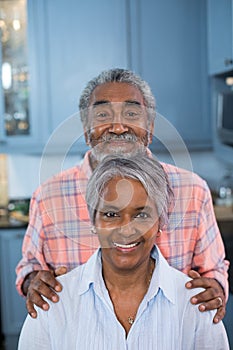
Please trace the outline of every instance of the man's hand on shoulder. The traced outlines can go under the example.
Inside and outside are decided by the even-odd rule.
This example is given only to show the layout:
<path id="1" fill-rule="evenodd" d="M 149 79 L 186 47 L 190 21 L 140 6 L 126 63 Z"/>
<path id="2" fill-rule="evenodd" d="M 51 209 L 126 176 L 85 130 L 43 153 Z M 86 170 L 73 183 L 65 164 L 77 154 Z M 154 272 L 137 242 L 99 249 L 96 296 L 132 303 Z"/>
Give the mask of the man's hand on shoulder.
<path id="1" fill-rule="evenodd" d="M 224 292 L 222 286 L 213 278 L 201 277 L 199 273 L 191 269 L 188 276 L 194 279 L 186 283 L 186 288 L 190 289 L 202 287 L 206 290 L 196 295 L 191 298 L 191 304 L 200 304 L 198 309 L 202 312 L 217 309 L 217 311 L 212 322 L 217 323 L 221 321 L 225 315 L 226 309 L 226 302 Z"/>
<path id="2" fill-rule="evenodd" d="M 56 294 L 62 290 L 62 286 L 56 279 L 56 277 L 65 274 L 67 271 L 67 267 L 62 266 L 53 271 L 45 271 L 47 270 L 34 271 L 27 276 L 26 277 L 22 287 L 23 292 L 26 296 L 26 306 L 28 312 L 32 318 L 37 318 L 37 313 L 33 305 L 35 305 L 46 311 L 49 309 L 49 305 L 43 297 L 47 298 L 53 302 L 58 302 L 60 297 Z"/>

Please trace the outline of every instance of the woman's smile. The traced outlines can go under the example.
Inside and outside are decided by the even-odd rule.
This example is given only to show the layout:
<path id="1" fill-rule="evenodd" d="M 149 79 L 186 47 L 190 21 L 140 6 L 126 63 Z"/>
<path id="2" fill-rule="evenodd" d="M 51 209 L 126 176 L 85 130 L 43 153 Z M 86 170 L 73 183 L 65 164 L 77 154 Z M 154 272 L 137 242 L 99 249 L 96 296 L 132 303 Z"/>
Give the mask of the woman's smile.
<path id="1" fill-rule="evenodd" d="M 149 198 L 147 193 L 143 186 L 139 181 L 128 178 L 124 179 L 116 177 L 110 180 L 105 186 L 96 212 L 95 225 L 102 249 L 102 259 L 115 269 L 122 269 L 131 268 L 144 262 L 146 256 L 149 256 L 152 248 L 155 242 L 155 238 L 158 231 L 158 218 L 157 209 L 155 203 Z"/>

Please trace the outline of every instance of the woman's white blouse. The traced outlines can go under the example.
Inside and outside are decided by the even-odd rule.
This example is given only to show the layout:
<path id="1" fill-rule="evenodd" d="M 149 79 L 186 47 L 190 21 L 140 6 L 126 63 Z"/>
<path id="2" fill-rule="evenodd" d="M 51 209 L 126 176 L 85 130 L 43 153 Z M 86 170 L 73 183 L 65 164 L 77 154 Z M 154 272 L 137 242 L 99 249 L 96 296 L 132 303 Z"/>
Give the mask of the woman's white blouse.
<path id="1" fill-rule="evenodd" d="M 63 286 L 63 291 L 59 293 L 60 301 L 55 304 L 51 302 L 49 311 L 43 311 L 37 308 L 38 316 L 36 320 L 28 316 L 21 331 L 18 350 L 25 350 L 127 350 L 203 350 L 207 349 L 214 350 L 225 350 L 229 349 L 226 333 L 222 321 L 218 324 L 213 324 L 213 318 L 215 311 L 201 313 L 198 308 L 190 303 L 190 298 L 201 290 L 189 290 L 185 288 L 185 284 L 189 279 L 186 275 L 168 265 L 157 247 L 154 247 L 151 255 L 156 261 L 156 265 L 148 291 L 140 305 L 135 321 L 126 338 L 124 329 L 115 316 L 112 303 L 102 277 L 101 251 L 100 249 L 83 265 L 60 277 L 59 279 Z"/>

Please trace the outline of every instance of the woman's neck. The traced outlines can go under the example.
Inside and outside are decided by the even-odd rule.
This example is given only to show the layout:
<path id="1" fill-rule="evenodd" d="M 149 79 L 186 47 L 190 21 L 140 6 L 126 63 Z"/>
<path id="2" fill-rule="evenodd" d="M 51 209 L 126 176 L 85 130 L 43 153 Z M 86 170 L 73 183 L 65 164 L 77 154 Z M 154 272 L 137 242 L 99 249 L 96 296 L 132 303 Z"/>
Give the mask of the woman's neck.
<path id="1" fill-rule="evenodd" d="M 122 272 L 111 269 L 103 263 L 103 275 L 106 287 L 108 290 L 114 309 L 115 314 L 118 320 L 124 328 L 127 336 L 134 321 L 140 304 L 148 290 L 152 276 L 155 266 L 155 262 L 151 257 L 144 264 L 136 269 L 126 272 Z"/>
<path id="2" fill-rule="evenodd" d="M 133 269 L 127 270 L 120 270 L 114 269 L 108 266 L 108 264 L 103 261 L 103 276 L 106 286 L 109 291 L 113 289 L 121 291 L 126 291 L 133 288 L 146 288 L 148 289 L 155 265 L 153 258 L 149 258 L 145 263 L 138 267 Z"/>

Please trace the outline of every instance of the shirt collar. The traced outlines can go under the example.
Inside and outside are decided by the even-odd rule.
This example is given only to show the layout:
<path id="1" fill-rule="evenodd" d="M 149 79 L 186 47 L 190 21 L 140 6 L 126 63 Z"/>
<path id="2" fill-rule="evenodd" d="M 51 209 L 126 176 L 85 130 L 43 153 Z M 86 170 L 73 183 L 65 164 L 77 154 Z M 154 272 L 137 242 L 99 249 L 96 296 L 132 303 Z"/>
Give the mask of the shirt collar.
<path id="1" fill-rule="evenodd" d="M 156 267 L 152 276 L 152 277 L 149 289 L 147 295 L 148 301 L 152 298 L 157 294 L 160 289 L 164 295 L 170 302 L 175 303 L 176 299 L 175 287 L 174 282 L 174 273 L 173 269 L 168 263 L 161 253 L 158 247 L 155 245 L 152 250 L 151 254 L 152 258 L 154 258 L 156 262 Z"/>
<path id="2" fill-rule="evenodd" d="M 158 247 L 154 246 L 151 253 L 152 258 L 154 258 L 156 262 L 156 267 L 153 273 L 149 289 L 147 295 L 147 299 L 150 300 L 161 290 L 164 295 L 170 302 L 175 303 L 176 299 L 175 287 L 174 282 L 174 273 L 173 269 L 162 255 Z M 82 275 L 81 280 L 78 285 L 77 291 L 80 295 L 84 293 L 89 289 L 91 284 L 95 284 L 94 285 L 95 290 L 99 290 L 103 291 L 105 285 L 102 276 L 101 248 L 99 248 L 91 257 L 83 267 L 83 271 Z"/>
<path id="3" fill-rule="evenodd" d="M 88 259 L 87 263 L 81 266 L 82 269 L 83 267 L 83 272 L 82 272 L 80 281 L 79 281 L 77 289 L 77 293 L 80 295 L 88 291 L 90 287 L 91 284 L 94 284 L 96 286 L 102 285 L 104 282 L 103 283 L 102 271 L 101 250 L 99 247 L 96 252 Z"/>

